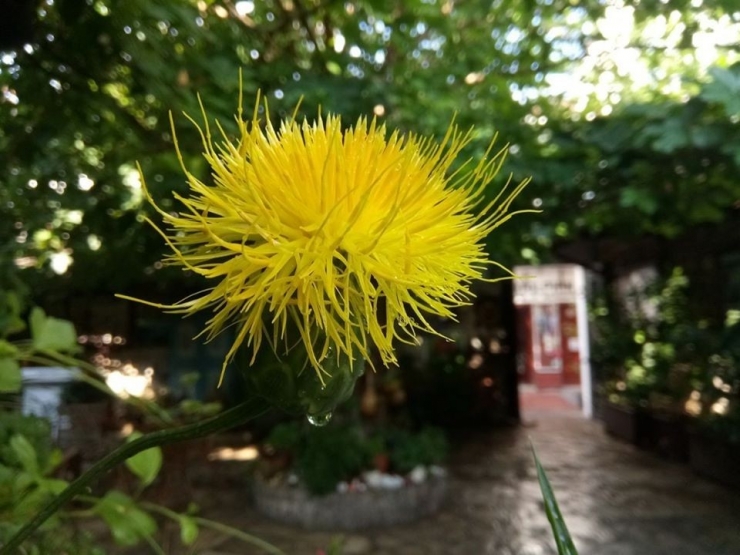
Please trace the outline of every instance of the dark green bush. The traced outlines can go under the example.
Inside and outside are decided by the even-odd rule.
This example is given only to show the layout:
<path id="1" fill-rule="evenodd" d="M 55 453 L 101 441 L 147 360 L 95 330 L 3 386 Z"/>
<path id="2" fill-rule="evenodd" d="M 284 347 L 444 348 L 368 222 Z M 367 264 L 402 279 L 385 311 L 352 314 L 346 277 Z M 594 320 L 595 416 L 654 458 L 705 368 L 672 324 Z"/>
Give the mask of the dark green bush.
<path id="1" fill-rule="evenodd" d="M 703 388 L 701 397 L 702 405 L 701 426 L 706 433 L 730 442 L 740 444 L 740 311 L 734 310 L 728 313 L 728 320 L 722 335 L 720 345 L 716 353 L 709 358 L 709 368 Z"/>
<path id="2" fill-rule="evenodd" d="M 299 446 L 301 441 L 301 429 L 297 421 L 278 424 L 273 428 L 265 441 L 265 443 L 278 450 L 294 452 Z"/>
<path id="3" fill-rule="evenodd" d="M 609 313 L 603 306 L 595 321 L 595 341 L 593 363 L 605 370 L 600 377 L 607 379 L 606 392 L 611 401 L 634 405 L 648 406 L 660 399 L 662 405 L 669 405 L 676 410 L 682 410 L 683 404 L 706 373 L 706 363 L 715 341 L 707 322 L 695 320 L 689 309 L 689 280 L 680 268 L 675 268 L 667 278 L 657 279 L 642 290 L 635 291 L 628 295 L 621 313 Z"/>
<path id="4" fill-rule="evenodd" d="M 322 495 L 333 492 L 339 482 L 350 479 L 358 475 L 367 465 L 367 452 L 357 429 L 346 426 L 309 429 L 305 439 L 305 444 L 296 461 L 296 470 L 308 490 L 313 494 Z"/>
<path id="5" fill-rule="evenodd" d="M 425 428 L 419 434 L 397 429 L 385 430 L 366 435 L 358 424 L 334 422 L 325 427 L 317 427 L 297 422 L 291 422 L 275 426 L 265 443 L 276 450 L 290 455 L 294 470 L 310 493 L 318 495 L 330 494 L 340 482 L 350 480 L 373 467 L 373 457 L 386 453 L 390 457 L 392 471 L 405 475 L 418 466 L 427 466 L 442 463 L 450 450 L 444 432 L 435 428 Z"/>
<path id="6" fill-rule="evenodd" d="M 390 455 L 392 466 L 397 472 L 404 474 L 409 472 L 418 466 L 428 466 L 442 463 L 447 458 L 449 451 L 449 444 L 443 432 L 436 428 L 426 428 L 416 434 L 403 431 L 393 434 L 390 444 Z"/>

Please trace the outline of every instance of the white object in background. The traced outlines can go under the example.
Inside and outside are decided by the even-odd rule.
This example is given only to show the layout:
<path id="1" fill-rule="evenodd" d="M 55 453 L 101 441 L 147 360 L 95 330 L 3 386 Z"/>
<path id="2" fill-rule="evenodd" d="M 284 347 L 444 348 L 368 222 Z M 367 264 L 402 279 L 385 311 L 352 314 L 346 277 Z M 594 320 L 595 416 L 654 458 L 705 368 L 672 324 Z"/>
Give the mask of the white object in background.
<path id="1" fill-rule="evenodd" d="M 418 485 L 426 481 L 428 473 L 427 469 L 423 466 L 419 465 L 412 470 L 409 474 L 409 478 L 411 482 Z"/>
<path id="2" fill-rule="evenodd" d="M 22 371 L 22 401 L 21 410 L 24 415 L 33 415 L 48 419 L 50 423 L 54 440 L 59 439 L 60 432 L 69 428 L 69 422 L 61 413 L 61 408 L 63 401 L 62 396 L 64 387 L 75 380 L 78 370 L 60 367 L 24 367 Z"/>
<path id="3" fill-rule="evenodd" d="M 579 344 L 580 376 L 581 386 L 582 410 L 585 417 L 590 419 L 593 415 L 592 376 L 590 362 L 590 350 L 589 327 L 587 300 L 587 294 L 586 273 L 584 268 L 576 265 L 574 269 L 575 289 L 577 291 L 576 304 L 577 337 Z"/>

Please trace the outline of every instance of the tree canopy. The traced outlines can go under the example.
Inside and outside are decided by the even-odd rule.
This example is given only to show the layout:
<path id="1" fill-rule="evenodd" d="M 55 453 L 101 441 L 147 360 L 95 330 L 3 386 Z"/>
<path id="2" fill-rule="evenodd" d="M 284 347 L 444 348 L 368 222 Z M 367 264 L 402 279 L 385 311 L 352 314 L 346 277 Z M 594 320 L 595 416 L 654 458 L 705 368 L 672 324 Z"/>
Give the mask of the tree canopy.
<path id="1" fill-rule="evenodd" d="M 273 118 L 289 115 L 302 98 L 299 116 L 314 116 L 318 109 L 338 113 L 350 121 L 362 115 L 379 115 L 393 128 L 441 136 L 454 115 L 460 126 L 477 128 L 469 155 L 480 155 L 495 132 L 512 150 L 504 171 L 534 180 L 517 205 L 543 207 L 543 215 L 518 218 L 496 232 L 488 247 L 497 261 L 546 260 L 552 241 L 590 234 L 676 234 L 695 223 L 723 221 L 740 200 L 740 93 L 737 43 L 740 38 L 740 14 L 733 0 L 645 0 L 632 6 L 603 1 L 529 0 L 524 2 L 431 0 L 344 2 L 321 0 L 184 0 L 171 2 L 143 0 L 44 0 L 26 12 L 5 1 L 1 11 L 13 12 L 19 21 L 0 30 L 0 148 L 5 170 L 0 176 L 0 265 L 40 269 L 24 271 L 37 286 L 116 291 L 138 287 L 162 287 L 181 277 L 161 268 L 162 240 L 142 222 L 147 212 L 135 163 L 140 163 L 152 193 L 166 208 L 176 209 L 171 193 L 184 190 L 185 182 L 174 150 L 168 112 L 173 111 L 180 147 L 192 172 L 206 173 L 197 132 L 181 113 L 199 117 L 198 93 L 210 115 L 232 132 L 238 92 L 238 73 L 241 68 L 247 105 L 261 92 L 269 99 Z M 506 180 L 503 176 L 489 188 L 491 199 Z"/>

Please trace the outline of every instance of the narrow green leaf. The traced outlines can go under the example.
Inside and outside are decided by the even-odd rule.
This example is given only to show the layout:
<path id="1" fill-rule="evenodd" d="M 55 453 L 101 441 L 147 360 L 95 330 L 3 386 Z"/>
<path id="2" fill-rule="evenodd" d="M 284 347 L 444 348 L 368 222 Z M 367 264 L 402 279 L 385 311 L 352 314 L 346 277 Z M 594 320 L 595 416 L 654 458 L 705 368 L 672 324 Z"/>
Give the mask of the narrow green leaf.
<path id="1" fill-rule="evenodd" d="M 12 358 L 0 358 L 0 393 L 15 393 L 20 391 L 22 383 L 22 373 L 18 362 Z"/>
<path id="2" fill-rule="evenodd" d="M 126 460 L 125 463 L 128 469 L 139 478 L 143 486 L 147 486 L 151 484 L 157 476 L 162 467 L 163 457 L 161 448 L 155 447 L 141 452 Z M 132 441 L 142 436 L 141 432 L 134 432 L 128 437 L 127 441 Z"/>
<path id="3" fill-rule="evenodd" d="M 553 491 L 545 472 L 537 456 L 533 445 L 532 449 L 538 474 L 538 478 L 545 504 L 546 513 L 556 540 L 559 555 L 577 555 L 577 551 L 574 545 L 569 532 L 561 514 Z"/>

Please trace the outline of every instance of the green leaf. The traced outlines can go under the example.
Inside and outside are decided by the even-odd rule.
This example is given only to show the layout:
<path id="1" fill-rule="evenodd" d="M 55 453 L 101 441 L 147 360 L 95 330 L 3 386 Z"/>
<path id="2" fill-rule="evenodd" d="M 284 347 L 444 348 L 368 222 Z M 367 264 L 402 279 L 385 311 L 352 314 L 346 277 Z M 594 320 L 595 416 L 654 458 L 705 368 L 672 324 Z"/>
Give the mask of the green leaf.
<path id="1" fill-rule="evenodd" d="M 181 540 L 184 545 L 191 545 L 197 540 L 199 529 L 197 524 L 194 518 L 184 515 L 180 515 L 178 520 L 181 528 Z"/>
<path id="2" fill-rule="evenodd" d="M 17 292 L 11 290 L 4 293 L 0 293 L 0 337 L 5 337 L 23 331 L 26 327 L 25 322 L 20 318 L 22 310 L 22 302 L 20 296 Z"/>
<path id="3" fill-rule="evenodd" d="M 69 483 L 65 480 L 50 478 L 45 478 L 38 481 L 39 487 L 43 490 L 48 492 L 54 495 L 58 495 L 68 487 Z"/>
<path id="4" fill-rule="evenodd" d="M 114 539 L 119 545 L 128 546 L 133 546 L 143 539 L 150 537 L 156 532 L 157 528 L 156 522 L 149 514 L 137 507 L 134 501 L 126 495 L 115 490 L 109 492 L 97 502 L 93 509 L 106 523 L 111 531 Z"/>
<path id="5" fill-rule="evenodd" d="M 546 514 L 556 540 L 559 555 L 577 555 L 577 551 L 573 543 L 569 532 L 561 514 L 553 491 L 545 472 L 537 456 L 534 446 L 532 446 L 533 455 L 535 460 L 539 482 L 545 505 Z"/>
<path id="6" fill-rule="evenodd" d="M 71 322 L 53 317 L 47 317 L 43 310 L 35 306 L 31 313 L 30 318 L 31 331 L 34 348 L 38 350 L 69 352 L 78 351 L 77 338 L 74 326 Z"/>
<path id="7" fill-rule="evenodd" d="M 718 67 L 712 67 L 709 72 L 713 79 L 702 88 L 701 97 L 710 102 L 715 102 L 724 106 L 726 114 L 730 116 L 740 113 L 740 74 L 730 69 L 726 69 Z"/>
<path id="8" fill-rule="evenodd" d="M 40 475 L 39 470 L 37 454 L 33 446 L 23 435 L 17 434 L 12 437 L 10 441 L 10 446 L 22 467 L 28 474 L 35 476 Z"/>
<path id="9" fill-rule="evenodd" d="M 39 307 L 34 307 L 31 311 L 29 318 L 30 328 L 31 334 L 35 341 L 37 337 L 40 337 L 47 318 L 45 312 Z"/>
<path id="10" fill-rule="evenodd" d="M 621 191 L 620 198 L 620 204 L 625 207 L 634 207 L 646 214 L 652 215 L 659 209 L 659 203 L 655 196 L 649 191 L 633 188 L 626 188 Z"/>
<path id="11" fill-rule="evenodd" d="M 12 358 L 0 358 L 0 393 L 14 393 L 20 391 L 22 383 L 22 373 L 18 362 Z"/>
<path id="12" fill-rule="evenodd" d="M 157 476 L 162 466 L 163 458 L 161 448 L 155 447 L 141 452 L 126 460 L 125 463 L 128 469 L 139 478 L 143 486 L 147 486 L 151 484 Z M 128 437 L 127 441 L 132 441 L 142 436 L 141 432 L 134 432 Z"/>
<path id="13" fill-rule="evenodd" d="M 18 348 L 13 344 L 6 340 L 0 339 L 0 358 L 7 357 L 11 357 L 13 358 L 17 356 L 19 352 Z"/>

